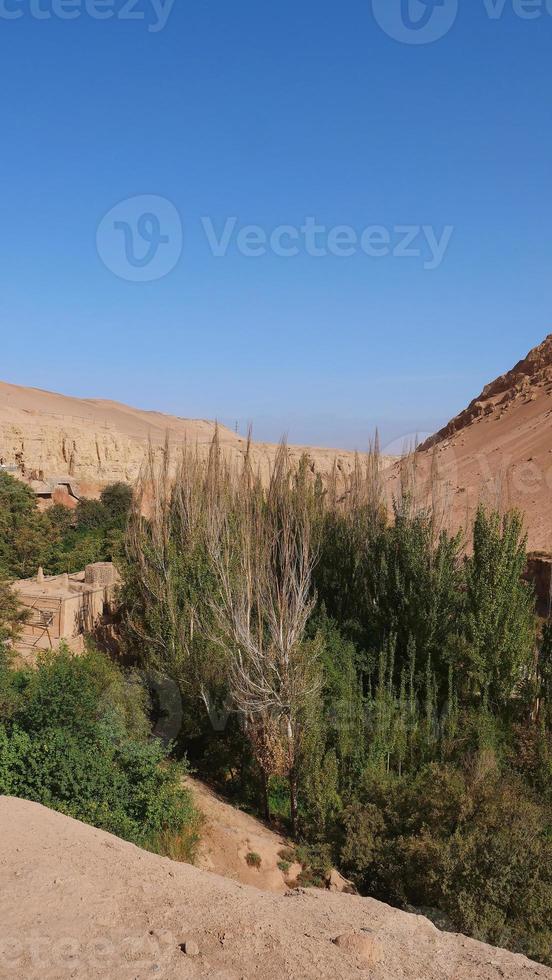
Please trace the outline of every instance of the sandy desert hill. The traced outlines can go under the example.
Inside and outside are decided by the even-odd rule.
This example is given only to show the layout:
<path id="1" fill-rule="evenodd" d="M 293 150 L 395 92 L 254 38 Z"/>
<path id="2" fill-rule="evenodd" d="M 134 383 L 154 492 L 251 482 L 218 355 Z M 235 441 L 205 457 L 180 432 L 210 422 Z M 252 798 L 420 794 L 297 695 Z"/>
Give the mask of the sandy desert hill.
<path id="1" fill-rule="evenodd" d="M 529 550 L 551 552 L 552 546 L 552 334 L 508 372 L 487 385 L 469 406 L 419 448 L 416 457 L 420 486 L 429 488 L 432 466 L 443 488 L 448 488 L 447 518 L 453 528 L 466 527 L 480 501 L 503 507 L 517 507 L 525 513 Z"/>
<path id="2" fill-rule="evenodd" d="M 84 494 L 94 494 L 102 485 L 118 480 L 133 482 L 137 477 L 149 443 L 161 448 L 167 435 L 171 444 L 176 447 L 186 442 L 206 451 L 213 437 L 216 423 L 212 421 L 180 418 L 156 412 L 137 409 L 116 402 L 75 398 L 37 389 L 22 387 L 0 382 L 0 465 L 17 466 L 27 477 L 46 481 L 62 476 L 71 476 Z M 322 475 L 330 472 L 335 462 L 344 471 L 353 466 L 354 453 L 332 449 L 308 447 L 290 447 L 291 456 L 298 459 L 305 450 L 311 459 L 313 468 Z M 218 426 L 221 445 L 229 457 L 237 457 L 245 452 L 246 440 L 226 427 Z M 255 443 L 252 450 L 255 463 L 263 470 L 267 470 L 277 447 L 266 443 Z"/>
<path id="3" fill-rule="evenodd" d="M 552 971 L 523 957 L 461 936 L 441 932 L 424 917 L 400 912 L 374 900 L 316 890 L 293 889 L 278 895 L 142 851 L 133 845 L 32 802 L 0 796 L 0 888 L 3 899 L 0 938 L 0 976 L 16 980 L 104 980 L 111 976 L 126 980 L 209 978 L 213 980 L 343 980 L 478 980 L 524 980 L 552 978 Z"/>
<path id="4" fill-rule="evenodd" d="M 552 488 L 552 334 L 509 371 L 487 385 L 476 399 L 416 451 L 419 486 L 422 494 L 429 490 L 432 472 L 436 473 L 446 501 L 447 522 L 452 529 L 467 527 L 480 500 L 505 507 L 516 506 L 525 512 L 529 551 L 552 552 L 552 508 L 549 501 Z M 102 485 L 116 480 L 135 481 L 149 443 L 160 449 L 167 434 L 173 447 L 188 442 L 206 452 L 215 431 L 215 421 L 180 418 L 138 409 L 110 401 L 74 398 L 36 389 L 0 383 L 0 464 L 16 466 L 28 477 L 47 480 L 65 476 L 73 477 L 83 494 L 95 494 Z M 347 473 L 354 465 L 354 453 L 341 450 L 298 446 L 289 450 L 296 460 L 307 451 L 314 470 L 325 476 L 335 465 Z M 245 452 L 246 439 L 224 426 L 219 426 L 221 445 L 230 458 L 237 458 Z M 267 443 L 253 443 L 253 457 L 262 472 L 268 472 L 276 447 Z M 385 462 L 389 499 L 397 489 L 398 469 L 387 456 Z"/>

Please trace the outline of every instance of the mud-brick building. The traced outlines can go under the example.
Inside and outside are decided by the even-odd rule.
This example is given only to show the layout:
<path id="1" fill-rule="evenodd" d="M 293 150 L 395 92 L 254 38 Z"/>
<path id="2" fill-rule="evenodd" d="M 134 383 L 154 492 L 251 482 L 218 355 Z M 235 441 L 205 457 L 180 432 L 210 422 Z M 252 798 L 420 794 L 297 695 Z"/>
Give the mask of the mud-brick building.
<path id="1" fill-rule="evenodd" d="M 17 581 L 13 587 L 21 603 L 29 609 L 29 618 L 16 645 L 16 649 L 22 656 L 31 655 L 33 651 L 57 648 L 62 640 L 76 653 L 83 652 L 85 634 L 92 632 L 113 614 L 118 574 L 113 563 L 96 563 L 87 566 L 83 572 L 46 577 L 40 568 L 35 578 Z"/>

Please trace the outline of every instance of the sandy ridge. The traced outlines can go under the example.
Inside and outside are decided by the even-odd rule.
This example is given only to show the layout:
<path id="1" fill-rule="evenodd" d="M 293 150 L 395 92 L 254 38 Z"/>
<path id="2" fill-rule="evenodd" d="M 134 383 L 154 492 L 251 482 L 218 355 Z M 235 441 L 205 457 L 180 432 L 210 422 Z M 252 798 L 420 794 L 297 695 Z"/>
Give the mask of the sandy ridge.
<path id="1" fill-rule="evenodd" d="M 46 391 L 0 382 L 0 464 L 18 467 L 29 477 L 48 480 L 60 476 L 72 476 L 86 493 L 116 480 L 135 481 L 149 444 L 160 450 L 168 436 L 171 445 L 177 447 L 186 443 L 206 453 L 217 424 L 212 420 L 180 418 L 153 411 L 146 411 L 111 401 L 75 398 Z M 327 475 L 335 464 L 344 471 L 352 469 L 355 456 L 353 452 L 315 447 L 291 446 L 291 457 L 298 460 L 304 452 L 308 453 L 314 471 Z M 225 426 L 218 425 L 221 447 L 230 459 L 239 459 L 246 450 L 246 439 Z M 276 445 L 261 442 L 252 444 L 252 459 L 261 472 L 267 473 L 276 451 Z"/>

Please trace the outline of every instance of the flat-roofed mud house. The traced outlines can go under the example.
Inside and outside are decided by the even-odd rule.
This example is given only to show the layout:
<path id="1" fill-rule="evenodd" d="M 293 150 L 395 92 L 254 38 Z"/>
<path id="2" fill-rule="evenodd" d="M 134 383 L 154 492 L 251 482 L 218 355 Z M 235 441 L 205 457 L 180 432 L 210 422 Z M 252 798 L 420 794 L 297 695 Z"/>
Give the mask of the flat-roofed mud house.
<path id="1" fill-rule="evenodd" d="M 35 578 L 17 581 L 13 587 L 21 603 L 30 610 L 29 618 L 16 645 L 16 650 L 23 656 L 39 650 L 56 649 L 62 640 L 76 653 L 83 652 L 85 635 L 93 631 L 113 613 L 118 575 L 113 563 L 96 563 L 87 566 L 83 572 L 46 577 L 40 568 Z"/>

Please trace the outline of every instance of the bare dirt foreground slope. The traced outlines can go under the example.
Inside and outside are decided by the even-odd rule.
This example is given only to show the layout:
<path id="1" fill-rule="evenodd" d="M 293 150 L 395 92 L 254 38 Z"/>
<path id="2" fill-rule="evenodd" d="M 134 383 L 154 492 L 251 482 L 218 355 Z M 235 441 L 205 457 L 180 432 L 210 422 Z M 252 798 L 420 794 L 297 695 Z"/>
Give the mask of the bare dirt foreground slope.
<path id="1" fill-rule="evenodd" d="M 0 887 L 2 898 L 0 953 L 1 977 L 52 980 L 71 978 L 196 978 L 283 980 L 287 978 L 342 980 L 355 977 L 377 980 L 479 980 L 552 978 L 552 971 L 513 954 L 437 930 L 426 919 L 394 910 L 373 900 L 321 892 L 266 893 L 201 870 L 152 855 L 114 837 L 32 803 L 0 797 Z"/>

